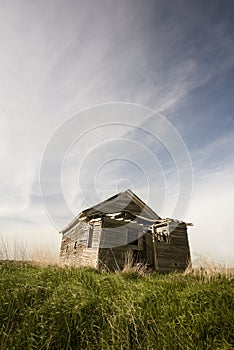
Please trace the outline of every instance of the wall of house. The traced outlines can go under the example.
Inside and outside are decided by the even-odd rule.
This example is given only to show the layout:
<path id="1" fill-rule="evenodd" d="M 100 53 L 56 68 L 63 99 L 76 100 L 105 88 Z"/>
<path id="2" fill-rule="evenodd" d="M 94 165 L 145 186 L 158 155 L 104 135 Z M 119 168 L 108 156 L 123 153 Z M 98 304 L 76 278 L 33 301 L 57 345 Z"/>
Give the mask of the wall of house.
<path id="1" fill-rule="evenodd" d="M 140 263 L 146 264 L 160 272 L 184 271 L 190 262 L 190 254 L 187 230 L 185 223 L 170 222 L 165 225 L 154 227 L 154 234 L 150 231 L 146 232 L 142 225 L 135 223 L 126 223 L 113 219 L 105 218 L 101 220 L 88 223 L 83 221 L 78 221 L 75 226 L 63 234 L 60 255 L 61 263 L 70 266 L 89 266 L 103 268 L 110 270 L 118 270 L 131 265 Z M 135 231 L 137 242 L 129 241 L 131 231 L 131 239 L 134 238 L 133 231 Z"/>
<path id="2" fill-rule="evenodd" d="M 101 232 L 101 221 L 93 222 L 90 226 L 90 224 L 83 221 L 78 221 L 77 224 L 68 231 L 63 234 L 61 245 L 60 256 L 60 260 L 61 264 L 65 265 L 74 266 L 86 266 L 97 267 L 98 259 L 99 244 L 100 240 Z M 92 227 L 92 233 L 90 231 Z"/>
<path id="3" fill-rule="evenodd" d="M 147 232 L 144 237 L 145 249 L 147 259 L 147 263 L 149 266 L 150 267 L 154 267 L 154 248 L 152 238 L 152 234 L 151 232 Z"/>
<path id="4" fill-rule="evenodd" d="M 157 228 L 155 237 L 154 241 L 156 257 L 156 269 L 161 272 L 185 271 L 190 262 L 190 254 L 187 230 L 185 223 L 176 224 L 176 222 L 172 222 L 165 226 Z"/>
<path id="5" fill-rule="evenodd" d="M 99 257 L 99 268 L 103 268 L 109 270 L 116 270 L 123 269 L 125 266 L 140 262 L 146 257 L 144 253 L 143 244 L 143 226 L 136 223 L 128 223 L 128 224 L 112 219 L 105 218 L 103 221 L 103 225 L 100 242 Z M 130 241 L 130 236 L 132 240 L 136 240 L 139 242 Z"/>

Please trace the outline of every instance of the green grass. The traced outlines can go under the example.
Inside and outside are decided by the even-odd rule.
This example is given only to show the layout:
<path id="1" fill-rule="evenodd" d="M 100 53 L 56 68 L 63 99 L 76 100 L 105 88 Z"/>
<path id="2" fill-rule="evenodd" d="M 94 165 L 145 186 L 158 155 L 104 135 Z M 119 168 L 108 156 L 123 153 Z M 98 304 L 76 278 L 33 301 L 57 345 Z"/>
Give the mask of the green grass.
<path id="1" fill-rule="evenodd" d="M 141 276 L 135 272 L 109 274 L 87 268 L 75 268 L 41 267 L 24 263 L 1 263 L 0 268 L 1 277 L 0 292 L 0 318 L 1 322 L 0 337 L 1 349 L 145 349 L 161 349 L 165 350 L 192 349 L 233 349 L 233 337 L 234 283 L 232 278 L 224 275 L 186 274 L 156 275 Z"/>

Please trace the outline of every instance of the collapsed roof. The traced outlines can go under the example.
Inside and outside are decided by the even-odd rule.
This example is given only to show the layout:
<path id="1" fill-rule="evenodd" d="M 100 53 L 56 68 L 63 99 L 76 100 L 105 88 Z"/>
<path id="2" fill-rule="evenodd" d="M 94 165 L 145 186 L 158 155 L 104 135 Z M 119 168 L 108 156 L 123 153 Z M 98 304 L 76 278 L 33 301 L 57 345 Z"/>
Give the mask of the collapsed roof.
<path id="1" fill-rule="evenodd" d="M 155 221 L 161 219 L 156 213 L 135 194 L 129 189 L 127 191 L 121 192 L 94 206 L 84 210 L 71 221 L 60 233 L 64 233 L 74 226 L 79 220 L 86 220 L 88 221 L 97 218 L 109 216 L 109 218 L 111 213 L 115 216 L 123 213 L 132 215 L 132 216 L 141 218 L 144 220 Z"/>

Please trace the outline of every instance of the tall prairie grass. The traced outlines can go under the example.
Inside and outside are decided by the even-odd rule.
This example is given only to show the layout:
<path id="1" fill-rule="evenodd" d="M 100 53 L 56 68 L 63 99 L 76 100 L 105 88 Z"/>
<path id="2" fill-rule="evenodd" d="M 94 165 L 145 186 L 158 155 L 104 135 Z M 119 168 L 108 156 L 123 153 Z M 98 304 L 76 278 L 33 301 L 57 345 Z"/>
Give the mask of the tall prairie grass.
<path id="1" fill-rule="evenodd" d="M 59 263 L 59 252 L 54 247 L 50 246 L 42 245 L 30 246 L 26 243 L 20 240 L 13 240 L 9 241 L 0 235 L 0 262 L 5 260 L 10 261 L 25 261 L 38 264 L 39 265 L 53 265 Z"/>
<path id="2" fill-rule="evenodd" d="M 224 273 L 210 273 L 200 270 L 179 274 L 160 275 L 156 273 L 149 275 L 129 269 L 125 272 L 111 273 L 106 273 L 88 268 L 64 268 L 57 266 L 39 266 L 26 263 L 1 262 L 0 267 L 1 278 L 0 291 L 0 317 L 1 321 L 0 338 L 0 349 L 143 349 L 153 349 L 172 350 L 193 349 L 228 350 L 233 349 L 234 340 L 233 336 L 234 284 L 233 277 Z"/>

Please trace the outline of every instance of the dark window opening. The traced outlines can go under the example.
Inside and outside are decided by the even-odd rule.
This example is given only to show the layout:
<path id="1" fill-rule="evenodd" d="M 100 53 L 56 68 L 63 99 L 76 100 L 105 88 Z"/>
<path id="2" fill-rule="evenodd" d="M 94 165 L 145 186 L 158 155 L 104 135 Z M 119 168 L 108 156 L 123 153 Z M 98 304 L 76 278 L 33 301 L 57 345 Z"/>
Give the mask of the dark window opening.
<path id="1" fill-rule="evenodd" d="M 161 231 L 163 232 L 157 232 L 156 234 L 156 238 L 158 242 L 166 243 L 170 243 L 170 239 L 169 235 L 166 230 Z"/>
<path id="2" fill-rule="evenodd" d="M 179 265 L 176 263 L 174 263 L 175 268 L 177 266 Z"/>
<path id="3" fill-rule="evenodd" d="M 90 248 L 92 247 L 93 235 L 93 229 L 94 229 L 93 225 L 90 224 L 89 226 L 88 241 L 88 246 L 87 244 L 88 248 Z"/>
<path id="4" fill-rule="evenodd" d="M 74 249 L 77 249 L 77 241 L 75 241 L 74 245 Z"/>
<path id="5" fill-rule="evenodd" d="M 66 252 L 68 252 L 69 246 L 67 244 L 66 248 Z"/>
<path id="6" fill-rule="evenodd" d="M 127 239 L 127 243 L 129 244 L 138 246 L 138 231 L 133 229 L 128 229 L 127 236 L 128 234 Z"/>

